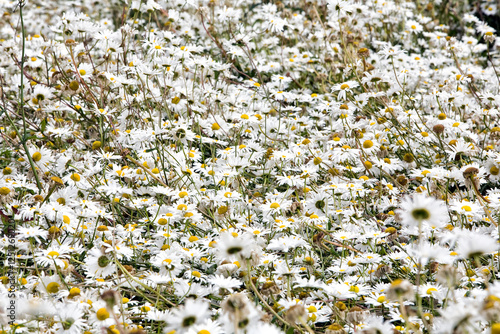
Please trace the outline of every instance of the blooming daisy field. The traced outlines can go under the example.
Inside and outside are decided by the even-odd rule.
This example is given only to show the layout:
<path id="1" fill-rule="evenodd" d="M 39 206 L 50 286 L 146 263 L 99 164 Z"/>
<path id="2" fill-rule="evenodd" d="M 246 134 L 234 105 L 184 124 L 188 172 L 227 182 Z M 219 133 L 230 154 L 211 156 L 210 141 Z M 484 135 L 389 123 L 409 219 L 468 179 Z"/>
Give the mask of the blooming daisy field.
<path id="1" fill-rule="evenodd" d="M 130 334 L 313 333 L 339 334 L 448 333 L 500 333 L 500 122 L 500 40 L 495 33 L 500 27 L 497 0 L 276 0 L 0 0 L 0 260 L 0 333 Z"/>

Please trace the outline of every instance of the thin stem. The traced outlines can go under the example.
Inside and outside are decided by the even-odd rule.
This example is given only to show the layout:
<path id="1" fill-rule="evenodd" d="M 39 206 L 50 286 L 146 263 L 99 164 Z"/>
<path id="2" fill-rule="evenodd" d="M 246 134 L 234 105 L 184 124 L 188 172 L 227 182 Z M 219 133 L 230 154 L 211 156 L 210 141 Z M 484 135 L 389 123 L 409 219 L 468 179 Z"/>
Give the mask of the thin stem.
<path id="1" fill-rule="evenodd" d="M 19 0 L 20 10 L 21 29 L 22 45 L 21 68 L 21 76 L 20 99 L 19 108 L 22 115 L 23 125 L 23 134 L 20 138 L 19 131 L 5 109 L 5 113 L 9 119 L 19 137 L 22 144 L 35 178 L 39 194 L 43 191 L 43 189 L 33 160 L 26 143 L 27 139 L 27 134 L 26 117 L 24 107 L 24 71 L 25 49 L 25 41 L 26 39 L 25 34 L 23 14 L 22 10 L 25 2 Z"/>

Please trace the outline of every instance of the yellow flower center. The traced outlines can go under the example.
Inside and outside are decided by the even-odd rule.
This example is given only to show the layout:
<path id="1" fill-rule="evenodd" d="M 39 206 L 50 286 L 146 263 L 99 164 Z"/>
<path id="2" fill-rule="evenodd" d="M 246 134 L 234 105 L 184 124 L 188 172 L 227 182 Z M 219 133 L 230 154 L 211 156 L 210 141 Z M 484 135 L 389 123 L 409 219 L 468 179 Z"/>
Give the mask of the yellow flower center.
<path id="1" fill-rule="evenodd" d="M 46 289 L 48 293 L 55 293 L 59 292 L 60 287 L 59 283 L 55 282 L 52 282 L 47 285 Z"/>
<path id="2" fill-rule="evenodd" d="M 309 313 L 316 312 L 317 312 L 317 308 L 313 305 L 312 305 L 307 308 L 307 309 Z"/>
<path id="3" fill-rule="evenodd" d="M 69 292 L 70 296 L 74 297 L 75 296 L 80 295 L 81 292 L 79 288 L 75 287 L 71 288 Z"/>
<path id="4" fill-rule="evenodd" d="M 462 206 L 461 209 L 467 212 L 471 212 L 472 210 L 472 208 L 470 206 L 466 205 L 464 206 Z"/>
<path id="5" fill-rule="evenodd" d="M 0 195 L 4 195 L 4 196 L 9 194 L 12 191 L 7 187 L 1 187 L 0 190 Z"/>
<path id="6" fill-rule="evenodd" d="M 367 149 L 372 147 L 373 146 L 373 142 L 370 140 L 366 140 L 363 144 L 363 148 Z"/>
<path id="7" fill-rule="evenodd" d="M 50 251 L 48 254 L 49 257 L 58 257 L 60 254 L 58 252 L 54 251 Z"/>
<path id="8" fill-rule="evenodd" d="M 107 319 L 110 315 L 106 308 L 101 308 L 97 311 L 96 315 L 98 320 L 103 321 Z"/>
<path id="9" fill-rule="evenodd" d="M 41 160 L 42 156 L 43 155 L 39 152 L 35 152 L 32 156 L 33 161 L 37 162 Z"/>

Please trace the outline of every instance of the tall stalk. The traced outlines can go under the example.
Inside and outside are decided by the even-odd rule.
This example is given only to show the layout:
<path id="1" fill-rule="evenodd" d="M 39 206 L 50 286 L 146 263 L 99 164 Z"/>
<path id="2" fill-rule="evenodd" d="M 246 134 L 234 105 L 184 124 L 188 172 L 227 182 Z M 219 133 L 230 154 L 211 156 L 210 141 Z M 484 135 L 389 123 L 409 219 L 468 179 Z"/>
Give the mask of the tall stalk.
<path id="1" fill-rule="evenodd" d="M 26 118 L 24 106 L 24 72 L 25 50 L 25 43 L 26 39 L 25 34 L 23 14 L 22 10 L 24 5 L 24 0 L 19 0 L 20 14 L 21 28 L 22 44 L 21 67 L 21 77 L 20 96 L 20 100 L 19 107 L 22 114 L 23 126 L 23 135 L 20 139 L 34 175 L 39 193 L 41 193 L 43 189 L 33 160 L 26 143 L 27 141 L 27 133 Z M 12 120 L 11 122 L 15 129 L 16 133 L 20 136 L 17 128 Z"/>

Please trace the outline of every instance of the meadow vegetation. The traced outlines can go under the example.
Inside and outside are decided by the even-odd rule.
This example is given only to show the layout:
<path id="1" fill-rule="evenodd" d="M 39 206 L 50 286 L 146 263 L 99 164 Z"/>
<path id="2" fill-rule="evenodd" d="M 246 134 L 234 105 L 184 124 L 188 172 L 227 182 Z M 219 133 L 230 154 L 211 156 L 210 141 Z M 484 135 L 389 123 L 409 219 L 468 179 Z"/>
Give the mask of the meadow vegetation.
<path id="1" fill-rule="evenodd" d="M 288 1 L 230 0 L 0 0 L 0 217 L 1 237 L 0 333 L 126 333 L 211 334 L 324 333 L 328 334 L 457 333 L 500 333 L 499 233 L 500 209 L 499 39 L 495 30 L 500 21 L 496 1 L 422 0 L 292 0 Z M 15 304 L 15 322 L 9 318 L 9 305 Z"/>

